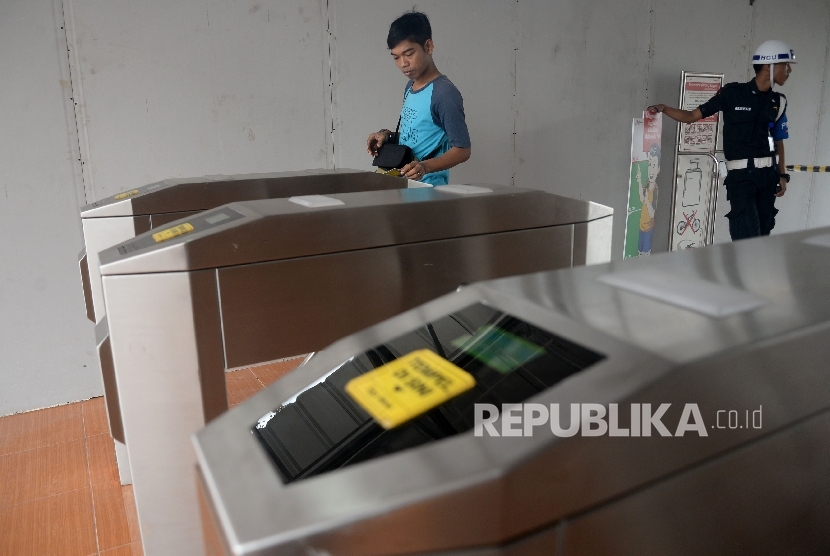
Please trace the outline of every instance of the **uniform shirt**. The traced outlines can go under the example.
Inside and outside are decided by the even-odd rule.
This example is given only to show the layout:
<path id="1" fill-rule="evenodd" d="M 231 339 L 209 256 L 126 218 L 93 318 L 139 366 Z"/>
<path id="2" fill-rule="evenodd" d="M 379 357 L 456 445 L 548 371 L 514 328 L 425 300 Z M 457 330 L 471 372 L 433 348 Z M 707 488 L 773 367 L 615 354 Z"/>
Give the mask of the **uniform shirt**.
<path id="1" fill-rule="evenodd" d="M 780 106 L 787 101 L 784 95 L 770 90 L 765 92 L 759 91 L 754 79 L 746 83 L 730 83 L 721 88 L 717 94 L 699 107 L 704 118 L 722 111 L 724 125 L 723 132 L 724 154 L 727 160 L 734 160 L 766 157 L 771 155 L 769 139 L 771 130 L 774 140 L 788 139 L 786 115 L 778 116 Z"/>
<path id="2" fill-rule="evenodd" d="M 418 160 L 437 157 L 448 151 L 450 147 L 469 148 L 471 144 L 464 113 L 462 96 L 452 82 L 445 76 L 441 75 L 421 89 L 416 91 L 412 89 L 413 81 L 408 82 L 405 89 L 403 106 L 401 116 L 399 143 L 409 146 Z M 420 181 L 434 185 L 446 185 L 449 179 L 449 170 L 426 174 Z"/>

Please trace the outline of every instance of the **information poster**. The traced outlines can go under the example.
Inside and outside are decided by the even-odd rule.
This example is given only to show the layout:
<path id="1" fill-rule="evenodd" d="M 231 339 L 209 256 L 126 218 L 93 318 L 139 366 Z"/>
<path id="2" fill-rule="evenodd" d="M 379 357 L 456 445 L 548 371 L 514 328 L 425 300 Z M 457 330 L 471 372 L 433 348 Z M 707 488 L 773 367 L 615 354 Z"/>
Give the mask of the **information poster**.
<path id="1" fill-rule="evenodd" d="M 715 150 L 718 132 L 718 113 L 690 124 L 680 124 L 680 133 L 679 152 L 707 152 Z M 702 76 L 686 74 L 683 85 L 683 100 L 681 104 L 682 109 L 692 111 L 715 95 L 722 85 L 722 77 Z"/>
<path id="2" fill-rule="evenodd" d="M 674 168 L 674 189 L 672 197 L 669 249 L 674 250 L 704 247 L 712 242 L 714 231 L 714 212 L 717 199 L 717 166 L 714 159 L 722 142 L 719 113 L 690 124 L 678 125 L 676 154 Z M 723 74 L 716 74 L 683 72 L 681 76 L 680 99 L 678 106 L 691 112 L 713 97 L 723 85 Z"/>
<path id="3" fill-rule="evenodd" d="M 674 208 L 671 250 L 679 250 L 706 246 L 706 235 L 710 214 L 710 197 L 714 166 L 712 158 L 706 155 L 699 155 L 679 154 L 677 158 L 677 170 L 675 187 L 676 195 L 676 200 Z"/>
<path id="4" fill-rule="evenodd" d="M 652 114 L 644 111 L 643 118 L 633 118 L 632 131 L 631 162 L 628 184 L 628 199 L 624 248 L 624 258 L 631 258 L 650 254 L 651 250 L 655 219 L 655 211 L 658 199 L 657 176 L 660 170 L 661 156 L 662 114 Z"/>

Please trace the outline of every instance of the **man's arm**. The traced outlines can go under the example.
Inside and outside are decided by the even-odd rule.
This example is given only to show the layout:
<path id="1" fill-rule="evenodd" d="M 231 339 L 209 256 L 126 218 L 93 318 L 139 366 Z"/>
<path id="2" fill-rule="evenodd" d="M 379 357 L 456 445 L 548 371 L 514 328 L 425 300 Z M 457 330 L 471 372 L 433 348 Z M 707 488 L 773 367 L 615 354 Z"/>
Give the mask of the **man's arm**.
<path id="1" fill-rule="evenodd" d="M 671 107 L 664 104 L 658 104 L 647 107 L 647 109 L 652 113 L 663 113 L 675 120 L 682 123 L 692 123 L 702 119 L 703 116 L 699 108 L 692 111 L 683 110 Z"/>
<path id="2" fill-rule="evenodd" d="M 785 156 L 784 141 L 782 140 L 775 141 L 775 145 L 778 162 L 779 173 L 785 173 L 786 171 Z M 787 179 L 783 177 L 779 177 L 780 190 L 774 195 L 777 197 L 781 197 L 785 194 L 787 187 Z"/>
<path id="3" fill-rule="evenodd" d="M 471 147 L 462 148 L 460 147 L 451 147 L 448 151 L 441 156 L 423 161 L 414 161 L 408 164 L 401 169 L 401 173 L 410 179 L 418 180 L 426 174 L 449 169 L 468 160 L 471 155 Z"/>

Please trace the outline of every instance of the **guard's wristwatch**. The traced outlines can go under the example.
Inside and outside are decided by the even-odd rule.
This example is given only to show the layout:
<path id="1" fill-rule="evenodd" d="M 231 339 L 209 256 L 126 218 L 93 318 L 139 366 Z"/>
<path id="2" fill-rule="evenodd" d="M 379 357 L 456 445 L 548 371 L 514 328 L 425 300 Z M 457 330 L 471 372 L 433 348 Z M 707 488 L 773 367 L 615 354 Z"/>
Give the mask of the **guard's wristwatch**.
<path id="1" fill-rule="evenodd" d="M 781 176 L 779 177 L 786 179 L 787 183 L 789 183 L 790 179 L 790 174 L 788 173 L 783 173 L 779 175 Z"/>

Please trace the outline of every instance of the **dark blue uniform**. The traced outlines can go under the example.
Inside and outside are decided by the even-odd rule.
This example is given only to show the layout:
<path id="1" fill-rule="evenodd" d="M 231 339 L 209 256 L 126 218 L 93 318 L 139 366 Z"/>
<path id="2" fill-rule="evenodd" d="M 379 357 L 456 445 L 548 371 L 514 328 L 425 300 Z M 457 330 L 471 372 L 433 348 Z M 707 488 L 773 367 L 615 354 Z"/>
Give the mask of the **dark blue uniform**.
<path id="1" fill-rule="evenodd" d="M 769 234 L 775 223 L 775 216 L 778 211 L 774 206 L 776 188 L 780 181 L 774 150 L 769 139 L 780 140 L 788 137 L 785 112 L 786 98 L 782 94 L 772 91 L 759 91 L 753 79 L 747 83 L 731 83 L 726 85 L 711 99 L 699 107 L 704 118 L 722 111 L 724 124 L 723 131 L 724 155 L 728 161 L 747 160 L 747 168 L 729 170 L 725 183 L 731 208 L 728 214 L 730 234 L 733 240 Z M 772 164 L 768 167 L 755 167 L 754 159 L 772 157 Z"/>

